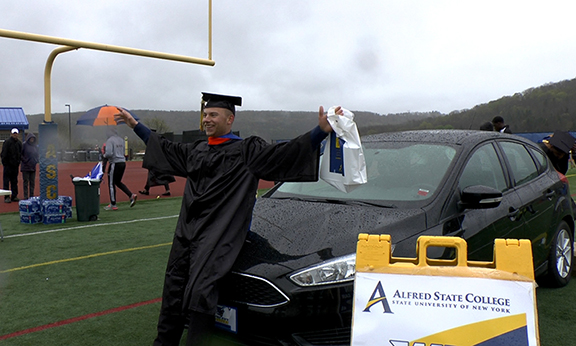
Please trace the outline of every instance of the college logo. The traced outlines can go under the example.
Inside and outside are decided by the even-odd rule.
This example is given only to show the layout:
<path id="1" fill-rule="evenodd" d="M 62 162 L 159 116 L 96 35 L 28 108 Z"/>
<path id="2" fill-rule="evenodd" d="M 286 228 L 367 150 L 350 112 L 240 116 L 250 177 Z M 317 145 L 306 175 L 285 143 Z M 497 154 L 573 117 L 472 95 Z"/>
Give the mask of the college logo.
<path id="1" fill-rule="evenodd" d="M 393 313 L 388 302 L 380 281 L 379 281 L 374 290 L 363 312 L 370 312 L 370 308 L 375 305 L 379 303 L 382 303 L 383 311 L 384 309 L 383 313 Z"/>

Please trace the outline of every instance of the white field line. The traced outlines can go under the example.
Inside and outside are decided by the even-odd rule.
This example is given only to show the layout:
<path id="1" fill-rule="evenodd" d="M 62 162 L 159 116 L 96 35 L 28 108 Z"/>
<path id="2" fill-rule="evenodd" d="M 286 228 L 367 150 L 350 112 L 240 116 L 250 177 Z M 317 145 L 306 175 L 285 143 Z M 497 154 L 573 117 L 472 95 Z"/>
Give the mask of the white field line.
<path id="1" fill-rule="evenodd" d="M 5 239 L 10 238 L 30 236 L 39 235 L 64 231 L 73 230 L 83 229 L 97 227 L 105 226 L 126 224 L 140 222 L 152 221 L 165 219 L 178 217 L 178 215 L 173 215 L 171 216 L 166 216 L 151 218 L 131 220 L 129 221 L 123 221 L 106 223 L 96 224 L 91 224 L 79 226 L 49 230 L 27 233 L 18 234 L 10 235 L 5 235 L 4 237 Z"/>

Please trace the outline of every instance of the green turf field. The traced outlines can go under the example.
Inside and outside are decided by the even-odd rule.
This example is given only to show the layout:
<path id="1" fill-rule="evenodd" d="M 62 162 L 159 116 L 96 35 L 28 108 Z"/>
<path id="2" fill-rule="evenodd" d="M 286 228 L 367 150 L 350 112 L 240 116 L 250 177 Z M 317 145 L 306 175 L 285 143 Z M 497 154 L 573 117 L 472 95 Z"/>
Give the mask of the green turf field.
<path id="1" fill-rule="evenodd" d="M 141 201 L 132 209 L 125 203 L 120 205 L 120 211 L 101 211 L 99 222 L 77 222 L 75 218 L 62 225 L 20 224 L 18 213 L 0 215 L 6 239 L 0 245 L 0 345 L 147 345 L 153 340 L 159 303 L 155 301 L 161 294 L 163 275 L 180 204 L 180 198 Z M 2 340 L 3 335 L 101 312 L 149 301 L 152 303 Z"/>
<path id="2" fill-rule="evenodd" d="M 120 211 L 100 211 L 100 220 L 93 222 L 78 222 L 75 217 L 64 224 L 52 225 L 28 225 L 20 223 L 18 213 L 0 214 L 5 239 L 0 245 L 0 346 L 34 345 L 51 346 L 74 345 L 84 346 L 95 345 L 102 346 L 151 345 L 154 338 L 165 266 L 182 198 L 163 198 L 159 200 L 139 201 L 134 208 L 129 208 L 127 203 L 119 203 Z M 576 302 L 576 282 L 574 279 L 567 287 L 560 289 L 537 289 L 541 344 L 545 346 L 572 344 L 576 319 L 571 315 Z M 572 187 L 572 191 L 576 191 L 576 169 L 568 173 Z"/>

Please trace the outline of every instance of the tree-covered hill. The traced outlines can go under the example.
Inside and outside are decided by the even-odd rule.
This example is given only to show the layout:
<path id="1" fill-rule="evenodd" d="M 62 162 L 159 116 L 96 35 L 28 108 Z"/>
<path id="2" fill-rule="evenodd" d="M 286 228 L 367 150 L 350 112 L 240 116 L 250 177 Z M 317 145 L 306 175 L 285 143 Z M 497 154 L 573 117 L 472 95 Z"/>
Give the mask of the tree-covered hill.
<path id="1" fill-rule="evenodd" d="M 505 96 L 497 100 L 478 105 L 471 109 L 452 112 L 448 115 L 421 120 L 411 121 L 395 126 L 386 126 L 380 127 L 374 130 L 381 132 L 415 129 L 438 128 L 473 129 L 478 129 L 482 123 L 489 121 L 495 116 L 502 116 L 507 124 L 509 124 L 513 132 L 551 132 L 555 130 L 561 130 L 572 131 L 576 129 L 576 79 L 572 79 L 528 89 L 523 92 L 519 92 L 511 96 Z"/>

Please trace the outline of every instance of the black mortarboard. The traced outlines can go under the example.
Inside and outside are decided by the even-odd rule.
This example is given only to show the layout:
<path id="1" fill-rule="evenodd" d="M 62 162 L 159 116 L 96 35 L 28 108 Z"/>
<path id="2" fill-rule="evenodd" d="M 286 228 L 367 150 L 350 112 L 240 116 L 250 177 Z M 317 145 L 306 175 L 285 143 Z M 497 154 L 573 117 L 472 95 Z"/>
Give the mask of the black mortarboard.
<path id="1" fill-rule="evenodd" d="M 202 92 L 202 99 L 205 103 L 204 108 L 209 108 L 214 107 L 223 108 L 231 110 L 234 115 L 235 113 L 235 106 L 241 106 L 242 102 L 242 98 L 238 96 L 233 96 L 214 94 L 210 93 Z"/>
<path id="2" fill-rule="evenodd" d="M 576 139 L 567 132 L 563 131 L 555 131 L 549 140 L 549 143 L 558 149 L 566 154 L 569 154 L 572 148 L 576 141 Z"/>

